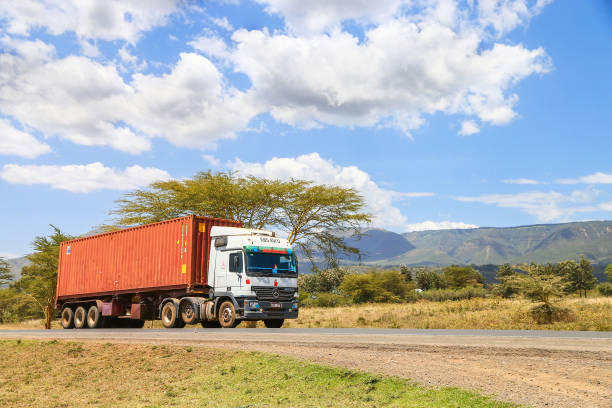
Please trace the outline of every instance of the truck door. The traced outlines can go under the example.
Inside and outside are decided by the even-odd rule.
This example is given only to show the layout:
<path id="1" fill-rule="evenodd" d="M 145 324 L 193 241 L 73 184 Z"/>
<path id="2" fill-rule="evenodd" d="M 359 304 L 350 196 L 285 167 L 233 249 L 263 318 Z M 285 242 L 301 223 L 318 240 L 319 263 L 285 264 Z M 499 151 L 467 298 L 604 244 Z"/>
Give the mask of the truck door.
<path id="1" fill-rule="evenodd" d="M 227 280 L 226 280 L 228 260 L 228 251 L 217 251 L 216 253 L 214 275 L 214 283 L 215 291 L 227 291 Z"/>
<path id="2" fill-rule="evenodd" d="M 244 268 L 244 259 L 242 251 L 233 251 L 229 253 L 228 262 L 227 285 L 229 287 L 237 289 L 241 288 L 243 284 L 243 279 L 245 279 Z"/>

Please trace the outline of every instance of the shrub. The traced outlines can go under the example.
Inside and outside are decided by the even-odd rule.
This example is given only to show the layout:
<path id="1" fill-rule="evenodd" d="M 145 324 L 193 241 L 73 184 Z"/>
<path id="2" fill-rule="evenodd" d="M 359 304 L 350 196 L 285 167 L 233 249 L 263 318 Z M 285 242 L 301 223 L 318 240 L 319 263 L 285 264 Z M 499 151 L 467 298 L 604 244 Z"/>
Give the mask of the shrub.
<path id="1" fill-rule="evenodd" d="M 415 277 L 416 287 L 424 291 L 432 289 L 443 289 L 445 285 L 440 275 L 434 271 L 427 269 L 423 268 L 416 271 Z"/>
<path id="2" fill-rule="evenodd" d="M 458 289 L 470 286 L 482 286 L 485 282 L 484 278 L 481 274 L 471 267 L 454 265 L 443 268 L 442 277 L 446 287 L 451 288 Z"/>
<path id="3" fill-rule="evenodd" d="M 340 291 L 349 296 L 351 300 L 355 303 L 375 302 L 376 303 L 397 303 L 403 301 L 414 288 L 413 284 L 406 282 L 404 277 L 399 271 L 375 271 L 364 274 L 355 274 L 347 275 L 340 286 Z"/>
<path id="4" fill-rule="evenodd" d="M 604 283 L 603 283 L 597 286 L 597 288 L 600 294 L 604 296 L 612 296 L 612 283 L 608 282 Z"/>
<path id="5" fill-rule="evenodd" d="M 299 275 L 299 285 L 300 289 L 310 293 L 331 292 L 336 290 L 343 280 L 347 272 L 344 270 L 337 268 L 333 268 L 335 269 L 320 270 L 313 274 Z"/>
<path id="6" fill-rule="evenodd" d="M 351 304 L 350 299 L 342 295 L 335 293 L 324 292 L 316 294 L 312 294 L 307 292 L 300 292 L 300 306 L 305 307 L 332 307 L 343 306 Z"/>
<path id="7" fill-rule="evenodd" d="M 481 298 L 486 297 L 488 293 L 486 289 L 473 287 L 464 288 L 456 290 L 450 289 L 441 289 L 424 291 L 418 294 L 418 298 L 431 301 L 439 301 L 457 300 L 477 298 Z"/>
<path id="8" fill-rule="evenodd" d="M 532 308 L 530 311 L 532 318 L 539 324 L 550 324 L 557 321 L 571 321 L 575 319 L 575 317 L 571 311 L 566 308 L 562 308 L 549 304 L 542 304 Z"/>

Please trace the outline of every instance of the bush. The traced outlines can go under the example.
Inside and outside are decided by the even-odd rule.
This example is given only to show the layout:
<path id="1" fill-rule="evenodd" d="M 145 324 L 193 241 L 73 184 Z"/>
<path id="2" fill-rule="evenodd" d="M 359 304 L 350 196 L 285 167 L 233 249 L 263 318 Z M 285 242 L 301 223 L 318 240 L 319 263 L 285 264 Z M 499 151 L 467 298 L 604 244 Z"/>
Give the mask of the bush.
<path id="1" fill-rule="evenodd" d="M 486 297 L 488 293 L 486 289 L 473 287 L 464 288 L 456 290 L 448 289 L 441 289 L 424 291 L 418 294 L 418 298 L 426 300 L 441 302 L 439 301 L 457 300 L 477 298 L 482 298 Z"/>
<path id="2" fill-rule="evenodd" d="M 454 265 L 443 268 L 442 279 L 444 282 L 446 287 L 458 289 L 470 286 L 478 286 L 482 287 L 485 282 L 484 277 L 472 267 Z"/>
<path id="3" fill-rule="evenodd" d="M 301 289 L 307 292 L 313 293 L 328 292 L 336 290 L 343 280 L 347 272 L 341 269 L 335 268 L 336 269 L 319 270 L 313 274 L 300 275 L 298 284 Z"/>
<path id="4" fill-rule="evenodd" d="M 333 307 L 351 305 L 350 299 L 346 297 L 336 293 L 329 293 L 323 292 L 315 295 L 310 293 L 301 291 L 300 294 L 300 306 L 305 307 Z"/>
<path id="5" fill-rule="evenodd" d="M 348 296 L 355 303 L 364 303 L 368 302 L 381 303 L 396 303 L 401 302 L 407 298 L 414 288 L 413 284 L 406 282 L 404 276 L 398 271 L 376 271 L 364 274 L 355 274 L 347 275 L 340 286 L 340 291 Z"/>
<path id="6" fill-rule="evenodd" d="M 597 286 L 597 288 L 600 294 L 604 296 L 612 296 L 612 283 L 606 282 L 607 283 L 603 283 Z"/>
<path id="7" fill-rule="evenodd" d="M 443 289 L 445 286 L 443 281 L 440 275 L 434 271 L 427 269 L 423 268 L 416 271 L 415 277 L 416 287 L 424 291 L 432 289 Z"/>
<path id="8" fill-rule="evenodd" d="M 549 304 L 543 304 L 536 306 L 529 311 L 533 319 L 539 324 L 550 324 L 554 322 L 561 321 L 571 321 L 575 319 L 575 317 L 571 311 L 566 308 L 562 308 Z"/>

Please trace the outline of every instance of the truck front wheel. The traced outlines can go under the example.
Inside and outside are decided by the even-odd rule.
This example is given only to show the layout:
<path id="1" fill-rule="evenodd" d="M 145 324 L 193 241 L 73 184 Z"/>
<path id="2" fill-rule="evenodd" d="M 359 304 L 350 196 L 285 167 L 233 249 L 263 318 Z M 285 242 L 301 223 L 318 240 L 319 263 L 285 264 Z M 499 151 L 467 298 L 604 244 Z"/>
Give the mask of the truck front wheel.
<path id="1" fill-rule="evenodd" d="M 74 314 L 73 310 L 69 307 L 64 307 L 61 314 L 61 324 L 64 329 L 70 329 L 74 328 Z"/>
<path id="2" fill-rule="evenodd" d="M 234 306 L 232 301 L 226 301 L 221 304 L 219 311 L 219 322 L 222 328 L 232 328 L 236 326 L 236 315 Z"/>
<path id="3" fill-rule="evenodd" d="M 264 324 L 266 327 L 267 328 L 281 328 L 284 322 L 284 319 L 271 319 L 267 320 L 264 320 Z"/>

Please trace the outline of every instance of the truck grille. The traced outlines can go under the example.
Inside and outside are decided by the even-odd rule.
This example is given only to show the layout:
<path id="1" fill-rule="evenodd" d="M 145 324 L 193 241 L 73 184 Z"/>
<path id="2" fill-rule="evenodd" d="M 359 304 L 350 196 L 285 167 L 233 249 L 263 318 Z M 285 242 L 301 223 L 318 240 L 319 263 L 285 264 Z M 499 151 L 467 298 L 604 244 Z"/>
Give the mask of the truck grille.
<path id="1" fill-rule="evenodd" d="M 258 300 L 275 301 L 287 301 L 292 300 L 295 292 L 296 288 L 267 287 L 252 287 L 252 289 L 255 293 Z"/>

